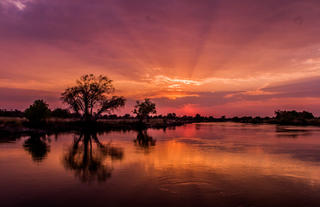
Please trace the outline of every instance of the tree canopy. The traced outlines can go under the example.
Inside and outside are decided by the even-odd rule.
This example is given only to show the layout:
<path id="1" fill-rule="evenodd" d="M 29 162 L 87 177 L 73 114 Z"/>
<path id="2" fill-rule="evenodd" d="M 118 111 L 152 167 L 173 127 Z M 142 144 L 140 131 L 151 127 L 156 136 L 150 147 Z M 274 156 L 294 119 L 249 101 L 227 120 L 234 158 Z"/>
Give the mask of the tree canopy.
<path id="1" fill-rule="evenodd" d="M 137 101 L 133 113 L 136 114 L 137 118 L 139 118 L 141 122 L 142 121 L 150 116 L 148 115 L 150 114 L 156 114 L 156 108 L 155 103 L 151 102 L 149 98 L 148 100 L 147 97 L 143 102 Z"/>
<path id="2" fill-rule="evenodd" d="M 91 74 L 81 76 L 77 81 L 75 86 L 68 88 L 61 94 L 63 102 L 69 104 L 71 108 L 77 113 L 81 114 L 84 119 L 87 120 L 97 119 L 102 113 L 109 112 L 117 108 L 125 105 L 125 98 L 116 96 L 108 97 L 108 95 L 113 93 L 115 89 L 112 84 L 112 80 L 109 79 L 105 76 L 100 75 L 96 77 L 95 75 Z"/>
<path id="3" fill-rule="evenodd" d="M 302 120 L 313 119 L 314 117 L 315 116 L 311 113 L 306 111 L 298 112 L 294 110 L 290 111 L 283 111 L 277 110 L 279 111 L 275 111 L 276 119 L 281 122 L 291 122 L 297 120 L 295 121 Z"/>
<path id="4" fill-rule="evenodd" d="M 48 104 L 42 100 L 35 100 L 33 104 L 29 106 L 30 107 L 25 110 L 25 116 L 29 121 L 30 123 L 34 124 L 38 124 L 44 121 L 45 121 L 46 118 L 49 117 L 50 113 L 50 109 L 48 108 Z"/>

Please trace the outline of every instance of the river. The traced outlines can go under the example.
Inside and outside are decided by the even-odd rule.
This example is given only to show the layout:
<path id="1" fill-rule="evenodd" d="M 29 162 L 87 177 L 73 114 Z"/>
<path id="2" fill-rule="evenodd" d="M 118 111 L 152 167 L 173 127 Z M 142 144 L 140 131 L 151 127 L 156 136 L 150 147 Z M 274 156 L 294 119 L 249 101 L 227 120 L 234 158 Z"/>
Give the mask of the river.
<path id="1" fill-rule="evenodd" d="M 20 206 L 156 206 L 260 206 L 267 207 L 320 206 L 320 127 L 303 127 L 230 123 L 195 123 L 163 130 L 151 129 L 140 131 L 113 131 L 101 134 L 92 132 L 69 133 L 53 135 L 35 135 L 16 138 L 0 138 L 0 191 L 1 207 Z"/>

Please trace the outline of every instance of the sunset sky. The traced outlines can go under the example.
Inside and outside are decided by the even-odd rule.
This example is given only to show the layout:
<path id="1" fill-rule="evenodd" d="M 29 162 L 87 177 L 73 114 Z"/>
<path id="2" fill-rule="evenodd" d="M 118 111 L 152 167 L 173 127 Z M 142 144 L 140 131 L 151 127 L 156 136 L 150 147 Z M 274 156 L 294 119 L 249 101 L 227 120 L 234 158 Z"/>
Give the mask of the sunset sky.
<path id="1" fill-rule="evenodd" d="M 113 80 L 117 95 L 123 95 L 127 100 L 127 106 L 118 113 L 131 112 L 135 101 L 147 97 L 151 98 L 157 104 L 158 114 L 172 113 L 192 115 L 196 113 L 215 116 L 272 115 L 274 110 L 281 109 L 308 110 L 320 116 L 320 0 L 153 0 L 0 0 L 0 108 L 13 109 L 25 109 L 37 98 L 45 99 L 49 103 L 51 108 L 63 106 L 59 98 L 62 91 L 73 84 L 81 75 L 89 73 L 106 75 Z"/>

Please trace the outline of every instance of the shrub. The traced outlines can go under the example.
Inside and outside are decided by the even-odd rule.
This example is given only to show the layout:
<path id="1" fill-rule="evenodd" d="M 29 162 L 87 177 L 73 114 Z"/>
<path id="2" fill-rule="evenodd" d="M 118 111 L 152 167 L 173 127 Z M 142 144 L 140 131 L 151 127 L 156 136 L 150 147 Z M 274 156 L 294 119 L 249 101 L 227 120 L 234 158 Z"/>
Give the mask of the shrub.
<path id="1" fill-rule="evenodd" d="M 48 108 L 48 104 L 46 103 L 42 100 L 35 100 L 33 104 L 29 106 L 29 108 L 25 110 L 25 116 L 29 121 L 30 123 L 37 124 L 44 122 L 47 117 L 49 117 L 50 113 L 50 109 Z"/>

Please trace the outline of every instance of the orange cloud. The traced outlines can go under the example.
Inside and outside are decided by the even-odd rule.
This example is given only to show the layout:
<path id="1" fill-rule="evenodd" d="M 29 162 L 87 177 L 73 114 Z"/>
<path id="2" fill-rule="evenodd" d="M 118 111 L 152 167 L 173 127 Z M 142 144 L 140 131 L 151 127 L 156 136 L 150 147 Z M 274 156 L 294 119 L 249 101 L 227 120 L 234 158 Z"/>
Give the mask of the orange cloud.
<path id="1" fill-rule="evenodd" d="M 136 3 L 130 0 L 116 1 L 82 0 L 74 1 L 57 0 L 53 1 L 45 0 L 36 1 L 30 0 L 3 0 L 0 4 L 0 63 L 0 87 L 21 90 L 33 90 L 59 94 L 63 89 L 72 84 L 81 75 L 87 73 L 103 74 L 114 80 L 117 94 L 133 100 L 149 97 L 159 100 L 161 107 L 179 111 L 183 105 L 197 106 L 197 110 L 204 113 L 210 113 L 209 104 L 213 108 L 219 105 L 221 114 L 229 112 L 229 108 L 224 109 L 222 105 L 242 101 L 260 101 L 258 106 L 263 108 L 271 97 L 281 99 L 286 104 L 288 96 L 303 100 L 309 96 L 315 96 L 310 89 L 293 91 L 290 87 L 274 90 L 264 90 L 269 86 L 281 85 L 320 76 L 319 60 L 320 56 L 320 24 L 319 20 L 320 6 L 319 1 L 257 1 L 245 0 L 241 1 L 229 0 L 220 2 L 209 0 L 198 1 L 142 0 Z M 255 114 L 258 109 L 251 107 L 245 112 Z M 315 92 L 319 86 L 313 83 L 311 87 Z M 7 106 L 10 100 L 0 100 Z M 240 114 L 240 111 L 231 110 L 233 114 Z"/>

